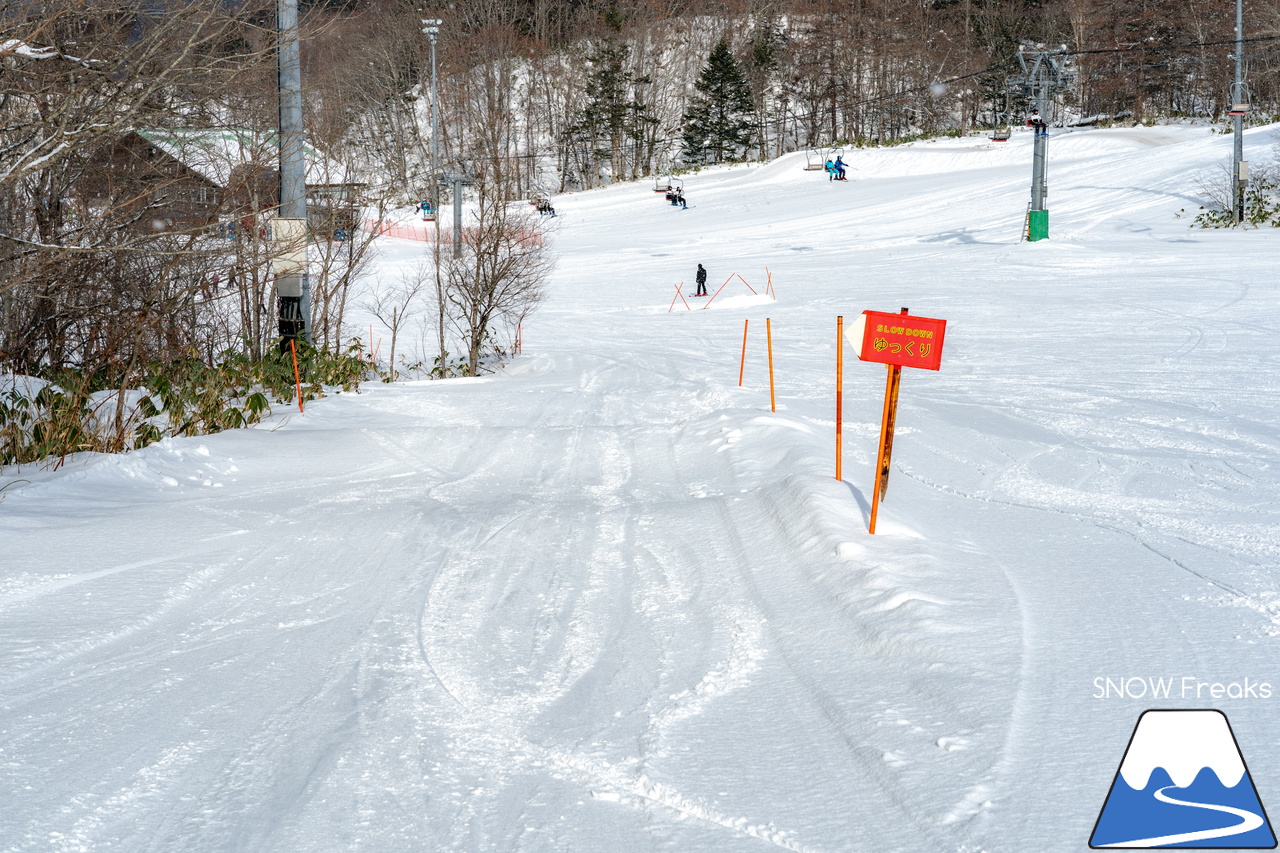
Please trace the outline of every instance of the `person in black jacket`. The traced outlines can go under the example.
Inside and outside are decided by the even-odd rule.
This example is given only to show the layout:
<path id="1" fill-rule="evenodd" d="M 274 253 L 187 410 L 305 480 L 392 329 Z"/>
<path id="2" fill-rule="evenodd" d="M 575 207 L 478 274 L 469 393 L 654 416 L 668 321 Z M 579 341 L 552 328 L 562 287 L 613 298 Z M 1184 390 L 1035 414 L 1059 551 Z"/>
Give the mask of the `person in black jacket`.
<path id="1" fill-rule="evenodd" d="M 707 296 L 706 284 L 707 272 L 702 264 L 698 264 L 698 268 L 696 276 L 697 291 L 694 296 Z"/>

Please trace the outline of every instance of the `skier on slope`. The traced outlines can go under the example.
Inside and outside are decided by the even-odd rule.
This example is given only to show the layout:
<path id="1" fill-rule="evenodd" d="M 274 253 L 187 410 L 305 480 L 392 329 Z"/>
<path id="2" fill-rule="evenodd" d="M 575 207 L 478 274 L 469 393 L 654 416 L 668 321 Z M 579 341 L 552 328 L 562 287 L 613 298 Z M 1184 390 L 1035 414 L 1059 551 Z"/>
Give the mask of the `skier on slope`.
<path id="1" fill-rule="evenodd" d="M 696 277 L 697 291 L 694 296 L 707 296 L 706 286 L 707 272 L 699 262 Z"/>

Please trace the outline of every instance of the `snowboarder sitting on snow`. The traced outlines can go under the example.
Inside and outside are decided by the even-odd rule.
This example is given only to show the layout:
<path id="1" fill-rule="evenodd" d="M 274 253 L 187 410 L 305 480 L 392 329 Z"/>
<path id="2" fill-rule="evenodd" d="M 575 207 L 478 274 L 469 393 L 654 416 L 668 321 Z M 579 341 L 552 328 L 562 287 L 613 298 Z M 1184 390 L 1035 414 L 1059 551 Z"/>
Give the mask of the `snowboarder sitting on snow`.
<path id="1" fill-rule="evenodd" d="M 706 284 L 707 272 L 699 262 L 696 277 L 697 291 L 694 296 L 707 296 Z"/>

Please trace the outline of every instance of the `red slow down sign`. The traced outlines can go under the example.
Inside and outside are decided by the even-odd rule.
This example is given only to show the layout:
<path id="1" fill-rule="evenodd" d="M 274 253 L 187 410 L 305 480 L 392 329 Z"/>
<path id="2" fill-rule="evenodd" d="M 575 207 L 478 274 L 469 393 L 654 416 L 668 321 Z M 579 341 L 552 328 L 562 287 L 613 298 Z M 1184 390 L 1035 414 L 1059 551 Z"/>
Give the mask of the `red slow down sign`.
<path id="1" fill-rule="evenodd" d="M 909 315 L 904 307 L 898 314 L 865 310 L 850 327 L 847 337 L 858 353 L 860 360 L 886 364 L 888 368 L 878 456 L 868 531 L 874 535 L 880 500 L 884 498 L 887 488 L 901 371 L 904 366 L 939 371 L 946 326 L 946 320 Z M 838 389 L 837 409 L 841 406 Z M 837 433 L 840 427 L 837 413 Z"/>
<path id="2" fill-rule="evenodd" d="M 900 366 L 939 370 L 947 320 L 873 311 L 864 311 L 849 329 L 848 337 L 858 350 L 860 360 Z"/>

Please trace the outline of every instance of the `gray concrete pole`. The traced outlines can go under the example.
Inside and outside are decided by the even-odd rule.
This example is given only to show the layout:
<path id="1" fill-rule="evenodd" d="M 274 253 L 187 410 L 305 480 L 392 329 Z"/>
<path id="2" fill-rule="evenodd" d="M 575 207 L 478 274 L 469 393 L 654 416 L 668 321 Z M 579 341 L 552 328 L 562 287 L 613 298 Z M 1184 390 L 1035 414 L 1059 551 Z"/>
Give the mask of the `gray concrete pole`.
<path id="1" fill-rule="evenodd" d="M 1242 222 L 1244 217 L 1244 183 L 1241 179 L 1241 164 L 1243 160 L 1243 115 L 1235 115 L 1233 119 L 1234 141 L 1232 175 L 1232 201 L 1234 218 L 1237 223 Z M 1242 6 L 1242 0 L 1237 0 L 1236 7 L 1235 81 L 1231 97 L 1233 107 L 1244 102 L 1243 71 Z"/>
<path id="2" fill-rule="evenodd" d="M 1045 210 L 1045 188 L 1047 145 L 1047 133 L 1044 128 L 1035 128 L 1033 160 L 1032 204 L 1030 209 L 1038 211 Z M 1038 79 L 1036 83 L 1037 88 L 1036 93 L 1037 110 L 1042 120 L 1047 122 L 1047 113 L 1048 105 L 1045 80 Z"/>
<path id="3" fill-rule="evenodd" d="M 279 131 L 280 217 L 306 221 L 305 161 L 303 149 L 302 93 L 301 89 L 299 33 L 297 13 L 297 0 L 277 0 Z M 309 277 L 304 269 L 302 276 L 288 275 L 277 279 L 277 291 L 280 298 L 280 331 L 288 338 L 292 329 L 296 329 L 306 341 L 310 342 L 310 288 Z"/>

